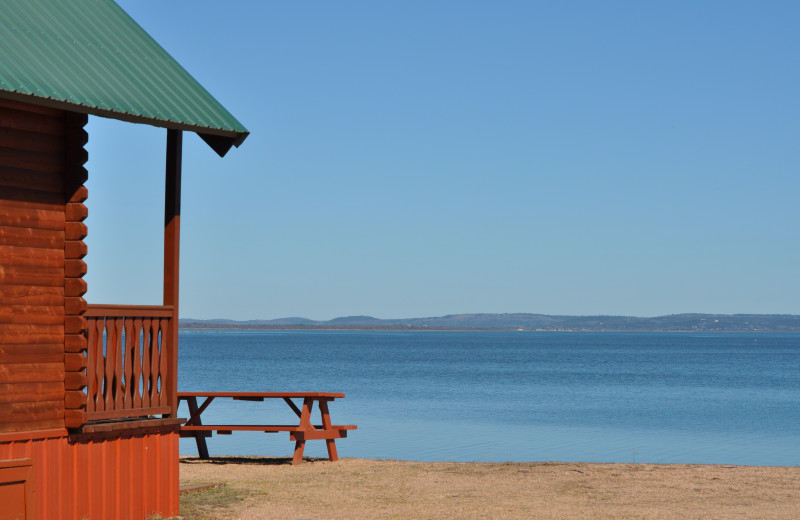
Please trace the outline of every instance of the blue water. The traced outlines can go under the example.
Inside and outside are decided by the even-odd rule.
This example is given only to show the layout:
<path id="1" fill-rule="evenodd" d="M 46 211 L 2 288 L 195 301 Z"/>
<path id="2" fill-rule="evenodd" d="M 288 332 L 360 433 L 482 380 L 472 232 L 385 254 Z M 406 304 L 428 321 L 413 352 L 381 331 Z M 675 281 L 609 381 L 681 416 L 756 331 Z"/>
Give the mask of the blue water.
<path id="1" fill-rule="evenodd" d="M 756 465 L 800 465 L 800 334 L 764 333 L 648 333 L 375 331 L 184 331 L 180 333 L 179 389 L 202 391 L 342 391 L 348 396 L 331 404 L 333 422 L 359 426 L 337 445 L 340 456 L 432 461 L 528 461 L 701 463 Z M 288 423 L 297 419 L 282 401 L 252 403 L 219 400 L 203 415 L 207 423 Z M 209 439 L 210 454 L 290 456 L 293 446 L 285 434 L 239 432 Z M 325 456 L 324 441 L 308 442 L 307 456 Z M 193 439 L 182 439 L 181 454 L 197 454 Z"/>

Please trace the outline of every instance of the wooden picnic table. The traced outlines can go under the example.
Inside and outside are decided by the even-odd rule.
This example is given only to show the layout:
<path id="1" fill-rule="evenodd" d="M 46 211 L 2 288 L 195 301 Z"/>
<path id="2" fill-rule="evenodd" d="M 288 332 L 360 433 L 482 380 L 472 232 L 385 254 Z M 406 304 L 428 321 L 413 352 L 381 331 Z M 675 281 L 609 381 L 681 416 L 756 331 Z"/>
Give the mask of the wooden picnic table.
<path id="1" fill-rule="evenodd" d="M 345 397 L 344 393 L 316 392 L 178 392 L 178 401 L 186 401 L 189 407 L 190 417 L 180 430 L 181 437 L 195 437 L 200 459 L 209 459 L 205 437 L 211 437 L 213 430 L 220 434 L 231 434 L 233 430 L 273 432 L 286 431 L 290 433 L 290 440 L 295 441 L 295 447 L 292 464 L 296 465 L 301 463 L 306 440 L 326 439 L 329 461 L 336 461 L 338 457 L 334 439 L 346 438 L 348 430 L 355 430 L 357 425 L 332 425 L 328 403 L 336 399 Z M 236 424 L 218 425 L 202 424 L 201 415 L 216 398 L 229 398 L 242 401 L 263 401 L 267 399 L 282 399 L 293 411 L 299 419 L 299 423 L 295 425 L 253 424 Z M 311 412 L 316 401 L 320 410 L 321 424 L 311 424 Z M 298 406 L 292 399 L 302 399 L 302 407 Z M 206 399 L 198 407 L 198 398 Z"/>

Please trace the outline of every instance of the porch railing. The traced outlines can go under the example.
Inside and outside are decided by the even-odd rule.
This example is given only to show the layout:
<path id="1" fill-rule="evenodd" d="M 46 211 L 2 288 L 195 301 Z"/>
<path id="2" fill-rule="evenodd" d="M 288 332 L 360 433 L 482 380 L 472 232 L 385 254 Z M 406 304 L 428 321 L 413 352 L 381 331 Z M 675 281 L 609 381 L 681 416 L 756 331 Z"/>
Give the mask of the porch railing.
<path id="1" fill-rule="evenodd" d="M 86 421 L 141 417 L 172 413 L 176 396 L 169 395 L 174 387 L 169 379 L 175 376 L 177 367 L 173 367 L 173 351 L 171 327 L 178 325 L 173 320 L 173 308 L 168 306 L 89 305 L 84 315 L 88 323 L 87 374 L 87 396 Z"/>

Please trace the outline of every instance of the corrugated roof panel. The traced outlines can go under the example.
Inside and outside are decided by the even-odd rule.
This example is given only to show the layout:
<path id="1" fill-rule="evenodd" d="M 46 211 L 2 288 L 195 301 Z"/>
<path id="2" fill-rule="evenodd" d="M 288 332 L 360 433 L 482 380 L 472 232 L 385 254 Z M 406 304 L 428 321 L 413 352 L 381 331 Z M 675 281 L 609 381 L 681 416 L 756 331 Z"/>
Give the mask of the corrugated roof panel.
<path id="1" fill-rule="evenodd" d="M 239 146 L 248 134 L 246 128 L 237 120 L 112 0 L 4 0 L 0 5 L 0 96 L 87 113 L 164 127 L 198 132 L 221 156 L 233 145 Z"/>

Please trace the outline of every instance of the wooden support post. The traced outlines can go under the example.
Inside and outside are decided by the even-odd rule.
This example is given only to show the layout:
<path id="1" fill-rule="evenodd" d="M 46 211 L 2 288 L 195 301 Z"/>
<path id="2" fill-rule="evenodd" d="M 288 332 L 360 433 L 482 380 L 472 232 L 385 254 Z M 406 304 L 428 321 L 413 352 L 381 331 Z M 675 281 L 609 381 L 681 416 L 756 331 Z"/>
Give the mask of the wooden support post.
<path id="1" fill-rule="evenodd" d="M 324 430 L 331 430 L 333 429 L 328 407 L 328 401 L 325 399 L 320 399 L 319 406 L 322 419 L 322 425 Z M 338 460 L 338 455 L 335 444 L 335 439 L 330 438 L 326 440 L 327 450 L 330 462 Z"/>
<path id="2" fill-rule="evenodd" d="M 313 431 L 315 429 L 311 423 L 310 418 L 314 402 L 312 398 L 306 397 L 304 400 L 300 418 L 299 429 L 307 431 Z M 305 444 L 305 437 L 298 436 L 295 443 L 295 447 L 292 464 L 297 465 L 302 462 Z"/>
<path id="3" fill-rule="evenodd" d="M 167 403 L 172 409 L 171 416 L 176 417 L 178 408 L 177 389 L 178 348 L 179 284 L 180 218 L 181 192 L 182 138 L 182 132 L 179 130 L 167 129 L 167 140 L 165 195 L 164 265 L 163 290 L 163 305 L 172 306 L 173 310 L 168 340 L 169 350 L 165 353 L 168 357 L 167 370 Z"/>
<path id="4" fill-rule="evenodd" d="M 207 460 L 209 459 L 209 455 L 205 435 L 206 432 L 196 431 L 194 435 L 200 459 Z M 198 409 L 197 400 L 195 396 L 186 398 L 191 417 L 196 417 L 193 424 L 198 425 L 202 425 L 202 422 L 200 418 L 202 411 Z M 204 404 L 204 407 L 208 405 L 213 398 L 208 398 Z"/>

